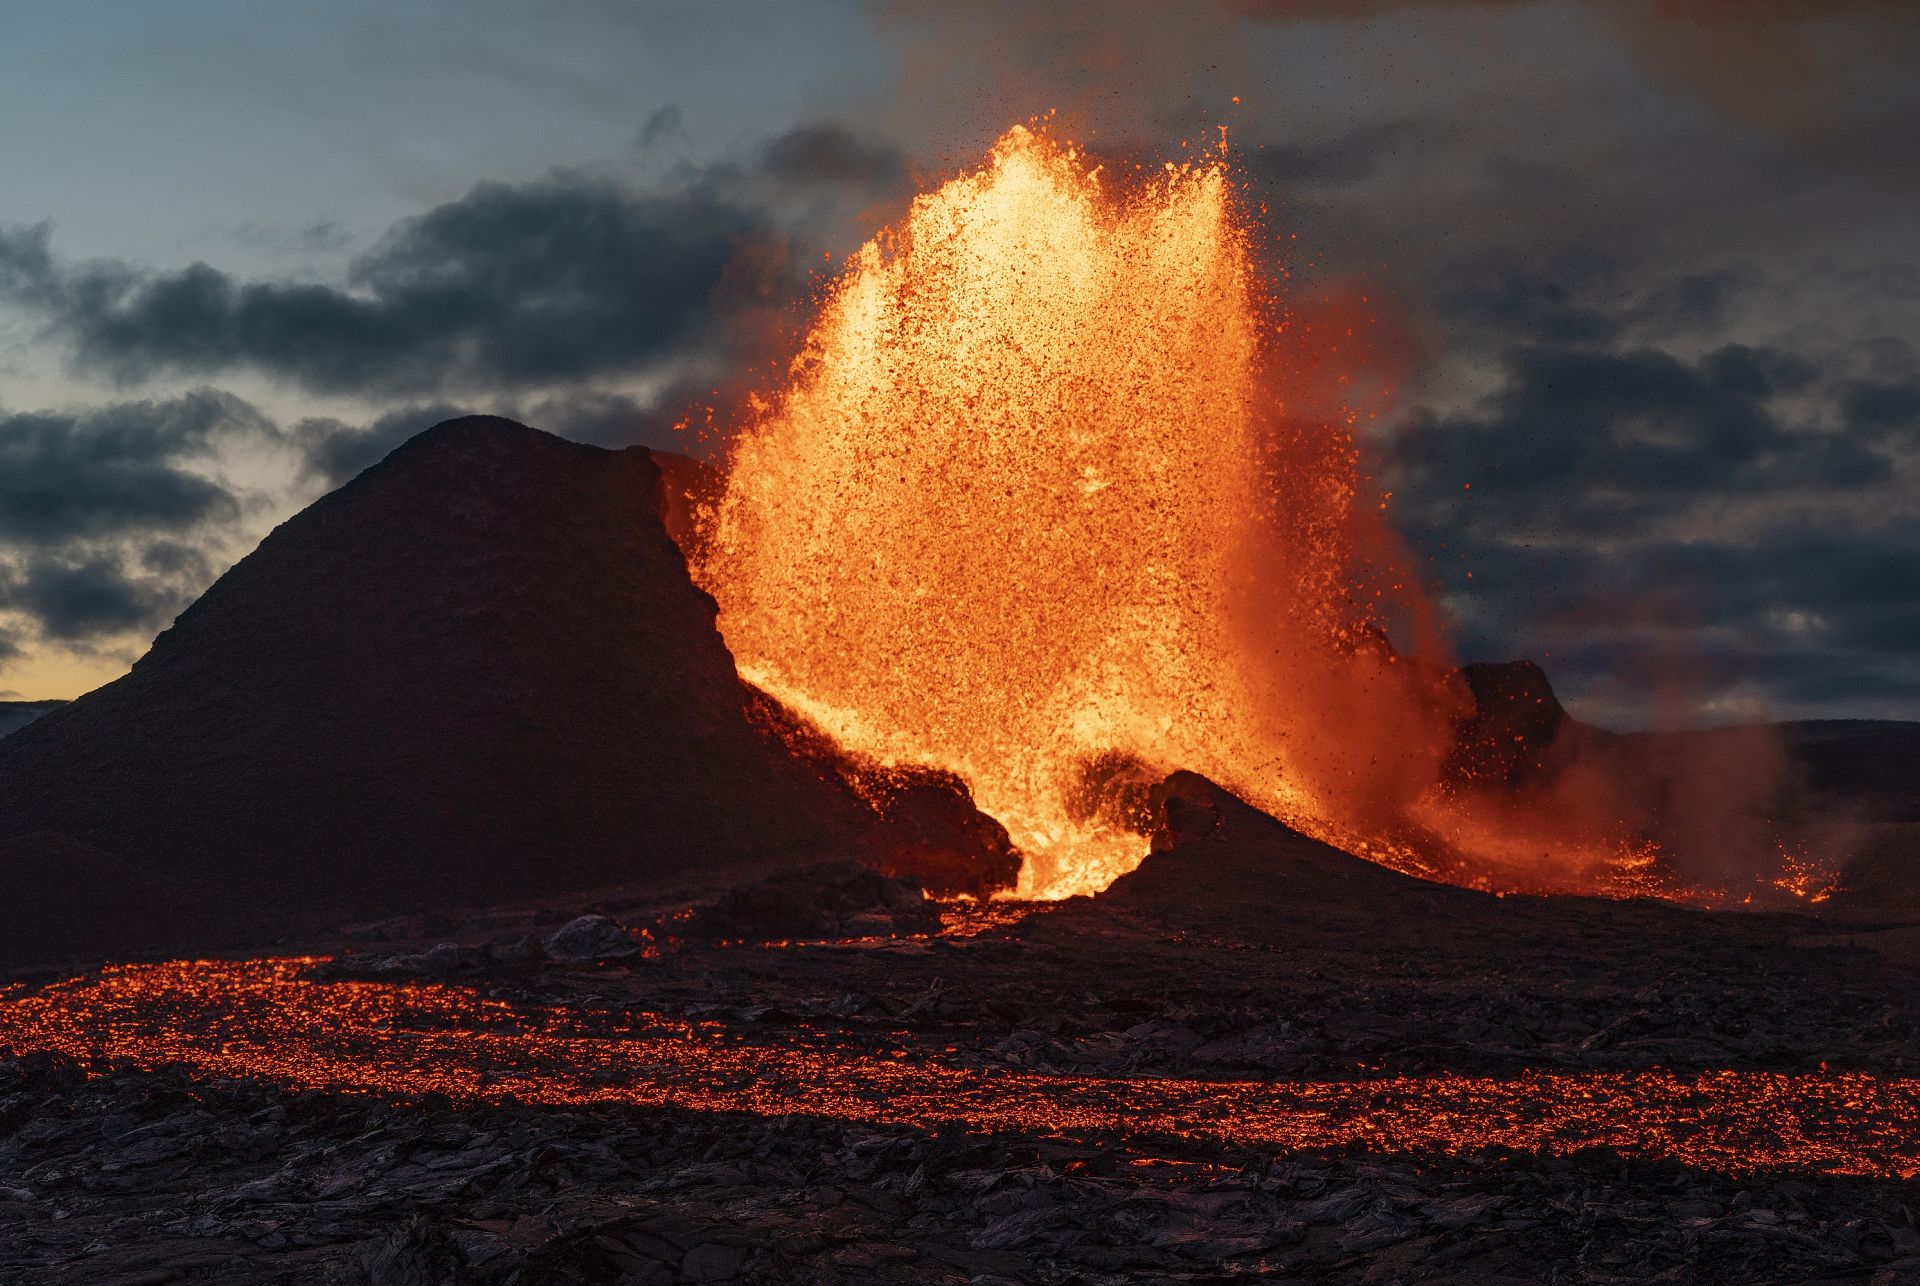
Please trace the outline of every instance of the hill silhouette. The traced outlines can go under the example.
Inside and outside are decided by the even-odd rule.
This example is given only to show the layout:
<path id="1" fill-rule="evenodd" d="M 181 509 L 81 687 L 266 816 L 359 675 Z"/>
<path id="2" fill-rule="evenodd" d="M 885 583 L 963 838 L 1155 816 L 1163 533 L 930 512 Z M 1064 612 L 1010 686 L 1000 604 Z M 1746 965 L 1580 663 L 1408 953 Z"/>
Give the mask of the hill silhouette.
<path id="1" fill-rule="evenodd" d="M 437 425 L 280 526 L 180 616 L 127 675 L 0 740 L 0 839 L 56 834 L 173 889 L 238 921 L 279 925 L 443 904 L 466 904 L 679 874 L 756 871 L 850 852 L 871 820 L 848 789 L 788 755 L 753 725 L 709 597 L 696 588 L 659 518 L 659 471 L 643 448 L 614 451 L 580 445 L 501 419 L 474 417 Z M 85 916 L 87 897 L 0 869 L 0 880 L 35 891 L 43 914 Z M 151 933 L 125 932 L 123 947 L 167 946 L 176 919 L 157 895 Z M 0 867 L 50 849 L 45 839 L 0 850 Z"/>
<path id="2" fill-rule="evenodd" d="M 0 700 L 0 737 L 4 737 L 49 712 L 60 707 L 64 702 L 55 700 L 45 701 L 30 701 Z"/>

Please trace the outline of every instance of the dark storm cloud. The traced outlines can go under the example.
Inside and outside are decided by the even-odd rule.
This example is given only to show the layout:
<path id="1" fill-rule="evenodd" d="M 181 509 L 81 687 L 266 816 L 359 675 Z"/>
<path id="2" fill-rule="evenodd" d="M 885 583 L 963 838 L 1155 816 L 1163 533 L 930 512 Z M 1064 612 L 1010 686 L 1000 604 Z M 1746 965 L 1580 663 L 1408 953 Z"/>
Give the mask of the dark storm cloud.
<path id="1" fill-rule="evenodd" d="M 343 285 L 243 280 L 205 263 L 157 273 L 114 262 L 64 263 L 52 250 L 49 225 L 0 229 L 0 298 L 27 309 L 69 346 L 78 371 L 129 383 L 164 376 L 250 371 L 318 393 L 428 393 L 446 388 L 508 390 L 645 372 L 720 344 L 722 318 L 730 307 L 763 304 L 801 282 L 787 252 L 792 199 L 816 204 L 821 188 L 846 187 L 864 194 L 905 183 L 906 163 L 898 151 L 830 126 L 807 126 L 769 141 L 751 163 L 687 169 L 664 191 L 636 192 L 610 179 L 569 172 L 524 185 L 489 183 L 392 229 L 376 248 L 353 264 Z"/>
<path id="2" fill-rule="evenodd" d="M 199 392 L 168 400 L 121 403 L 75 412 L 0 414 L 0 542 L 17 547 L 53 548 L 80 539 L 183 530 L 235 517 L 240 506 L 228 488 L 190 467 L 211 457 L 222 444 L 236 438 L 273 436 L 273 427 L 246 403 L 221 393 Z"/>
<path id="3" fill-rule="evenodd" d="M 1403 149 L 1431 144 L 1433 131 L 1412 119 L 1396 118 L 1365 124 L 1329 138 L 1304 139 L 1280 138 L 1260 143 L 1245 161 L 1246 170 L 1255 180 L 1277 184 L 1283 192 L 1298 188 L 1334 188 L 1354 184 L 1368 177 L 1400 156 Z"/>
<path id="4" fill-rule="evenodd" d="M 50 557 L 32 560 L 10 585 L 0 588 L 0 604 L 26 614 L 36 622 L 42 637 L 62 642 L 74 642 L 156 625 L 181 603 L 173 589 L 166 584 L 134 579 L 116 558 L 98 557 L 74 564 Z"/>
<path id="5" fill-rule="evenodd" d="M 1606 348 L 1629 342 L 1647 343 L 1700 337 L 1722 331 L 1766 283 L 1757 271 L 1737 263 L 1707 267 L 1667 266 L 1651 256 L 1637 263 L 1578 242 L 1527 256 L 1514 246 L 1503 246 L 1430 269 L 1433 306 L 1446 328 L 1450 347 L 1477 346 L 1496 353 L 1520 344 Z"/>
<path id="6" fill-rule="evenodd" d="M 1920 653 L 1910 601 L 1920 577 L 1920 539 L 1902 525 L 1920 462 L 1909 402 L 1915 373 L 1908 344 L 1868 327 L 1904 324 L 1880 272 L 1857 285 L 1823 273 L 1790 280 L 1778 261 L 1757 268 L 1740 247 L 1622 236 L 1594 251 L 1602 226 L 1587 222 L 1556 242 L 1550 228 L 1433 265 L 1412 287 L 1446 347 L 1425 399 L 1391 425 L 1383 474 L 1399 520 L 1458 615 L 1460 650 L 1473 660 L 1532 656 L 1595 718 L 1637 724 L 1658 705 L 1668 717 L 1733 708 L 1715 703 L 1759 697 L 1781 713 L 1920 713 L 1911 700 Z M 1850 693 L 1841 709 L 1821 704 L 1820 693 Z"/>
<path id="7" fill-rule="evenodd" d="M 16 655 L 22 627 L 45 639 L 73 645 L 159 624 L 212 577 L 212 568 L 201 544 L 239 521 L 248 498 L 212 472 L 221 452 L 237 444 L 276 444 L 279 429 L 244 401 L 221 393 L 201 391 L 170 399 L 119 403 L 79 411 L 0 415 L 0 609 L 15 618 L 5 632 Z"/>
<path id="8" fill-rule="evenodd" d="M 773 140 L 765 149 L 761 162 L 762 171 L 775 180 L 808 185 L 827 184 L 884 191 L 910 179 L 907 157 L 897 146 L 878 138 L 858 136 L 836 125 L 812 124 L 794 129 Z"/>
<path id="9" fill-rule="evenodd" d="M 1920 575 L 1920 531 L 1899 523 L 1805 531 L 1787 521 L 1753 539 L 1679 539 L 1658 535 L 1583 546 L 1538 541 L 1487 530 L 1460 536 L 1447 552 L 1475 571 L 1459 642 L 1467 659 L 1507 659 L 1520 647 L 1544 662 L 1562 692 L 1596 699 L 1602 716 L 1636 722 L 1664 703 L 1667 715 L 1686 718 L 1731 691 L 1763 695 L 1776 716 L 1806 712 L 1874 716 L 1910 712 L 1920 689 L 1920 617 L 1910 589 Z"/>
<path id="10" fill-rule="evenodd" d="M 1457 288 L 1439 301 L 1440 309 L 1461 326 L 1482 328 L 1500 334 L 1531 335 L 1541 342 L 1561 345 L 1602 343 L 1619 337 L 1623 321 L 1581 301 L 1575 289 L 1565 282 L 1509 268 L 1489 278 Z"/>
<path id="11" fill-rule="evenodd" d="M 1920 524 L 1908 512 L 1916 391 L 1905 381 L 1850 381 L 1837 360 L 1774 346 L 1724 344 L 1692 357 L 1662 347 L 1607 342 L 1635 330 L 1645 295 L 1620 299 L 1617 311 L 1559 343 L 1511 347 L 1501 359 L 1496 389 L 1467 410 L 1413 414 L 1394 439 L 1387 465 L 1401 521 L 1461 610 L 1463 651 L 1477 659 L 1550 650 L 1553 670 L 1575 693 L 1644 692 L 1666 672 L 1688 674 L 1696 701 L 1745 683 L 1796 709 L 1846 697 L 1857 705 L 1908 700 L 1920 684 Z M 1542 327 L 1531 303 L 1503 319 L 1514 333 Z M 1533 291 L 1554 306 L 1580 310 L 1578 291 Z"/>
<path id="12" fill-rule="evenodd" d="M 753 213 L 702 192 L 636 197 L 605 181 L 575 177 L 517 186 L 486 184 L 395 229 L 380 247 L 354 264 L 347 287 L 240 280 L 205 263 L 154 275 L 122 265 L 85 264 L 63 269 L 46 254 L 45 228 L 18 232 L 0 257 L 13 263 L 12 297 L 42 313 L 73 351 L 79 370 L 131 382 L 163 375 L 254 371 L 316 392 L 370 392 L 437 388 L 449 382 L 495 387 L 639 370 L 709 336 L 717 291 L 743 240 L 764 230 Z"/>
<path id="13" fill-rule="evenodd" d="M 671 148 L 688 146 L 692 139 L 685 127 L 683 110 L 677 104 L 669 104 L 654 111 L 644 124 L 637 139 L 637 146 L 644 153 L 655 153 Z"/>
<path id="14" fill-rule="evenodd" d="M 446 402 L 404 408 L 382 415 L 368 424 L 351 424 L 334 418 L 316 417 L 297 422 L 289 432 L 290 439 L 302 453 L 305 469 L 311 476 L 330 487 L 350 479 L 414 435 L 442 421 L 473 413 L 472 409 Z"/>
<path id="15" fill-rule="evenodd" d="M 1842 405 L 1849 426 L 1869 436 L 1904 434 L 1911 438 L 1920 434 L 1920 378 L 1909 378 L 1895 382 L 1858 381 L 1848 386 L 1843 392 Z"/>
<path id="16" fill-rule="evenodd" d="M 1794 427 L 1784 421 L 1774 405 L 1778 395 L 1803 388 L 1812 376 L 1805 360 L 1776 350 L 1729 344 L 1692 363 L 1658 350 L 1601 351 L 1545 346 L 1514 351 L 1507 359 L 1505 384 L 1474 414 L 1439 419 L 1416 427 L 1403 441 L 1408 466 L 1430 482 L 1459 491 L 1472 484 L 1495 497 L 1503 522 L 1526 517 L 1560 528 L 1601 531 L 1663 515 L 1701 495 L 1725 495 L 1771 489 L 1851 488 L 1881 482 L 1890 476 L 1891 462 L 1858 436 Z"/>

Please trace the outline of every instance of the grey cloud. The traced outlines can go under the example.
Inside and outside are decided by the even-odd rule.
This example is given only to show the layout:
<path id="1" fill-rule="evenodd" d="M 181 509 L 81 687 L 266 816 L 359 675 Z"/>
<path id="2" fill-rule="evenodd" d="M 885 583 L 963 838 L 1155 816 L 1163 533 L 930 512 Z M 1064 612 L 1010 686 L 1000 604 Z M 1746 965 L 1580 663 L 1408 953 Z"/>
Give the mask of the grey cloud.
<path id="1" fill-rule="evenodd" d="M 43 637 L 68 643 L 155 626 L 185 602 L 176 586 L 131 578 L 117 558 L 97 557 L 73 564 L 56 558 L 34 558 L 10 584 L 0 588 L 0 605 L 25 613 L 36 622 Z"/>
<path id="2" fill-rule="evenodd" d="M 1843 699 L 1883 710 L 1920 688 L 1920 616 L 1912 592 L 1920 580 L 1920 528 L 1902 497 L 1903 456 L 1888 437 L 1913 411 L 1906 382 L 1849 382 L 1843 360 L 1772 346 L 1725 344 L 1694 358 L 1650 346 L 1619 346 L 1598 341 L 1514 348 L 1505 355 L 1498 390 L 1468 411 L 1411 415 L 1386 462 L 1401 522 L 1462 611 L 1461 646 L 1475 658 L 1551 654 L 1550 668 L 1576 694 L 1646 693 L 1662 665 L 1689 675 L 1699 698 L 1756 687 L 1791 712 Z M 1615 320 L 1639 307 L 1638 296 L 1621 300 Z M 1590 334 L 1627 334 L 1624 322 Z"/>
<path id="3" fill-rule="evenodd" d="M 115 262 L 64 263 L 53 253 L 48 224 L 0 230 L 0 298 L 26 309 L 69 347 L 78 371 L 124 382 L 245 371 L 322 393 L 415 394 L 451 389 L 511 390 L 643 372 L 724 346 L 721 318 L 733 304 L 756 304 L 799 288 L 803 276 L 786 254 L 790 200 L 805 197 L 812 218 L 821 188 L 852 187 L 861 193 L 904 181 L 905 159 L 894 149 L 829 126 L 807 126 L 770 140 L 749 163 L 685 170 L 664 190 L 639 192 L 607 178 L 569 172 L 525 184 L 483 183 L 461 197 L 396 226 L 352 266 L 343 285 L 243 280 L 204 262 L 158 273 Z"/>
<path id="4" fill-rule="evenodd" d="M 1844 389 L 1841 405 L 1849 427 L 1874 436 L 1898 433 L 1920 436 L 1920 378 L 1910 378 L 1895 382 L 1858 381 Z"/>
<path id="5" fill-rule="evenodd" d="M 162 375 L 254 371 L 313 391 L 367 393 L 436 388 L 451 382 L 496 386 L 569 379 L 642 368 L 710 336 L 715 294 L 741 240 L 759 229 L 752 214 L 700 193 L 635 198 L 603 180 L 558 178 L 516 187 L 490 183 L 397 228 L 352 270 L 348 287 L 239 280 L 202 262 L 172 273 L 147 274 L 119 265 L 88 265 L 43 276 L 15 298 L 44 310 L 55 333 L 70 342 L 78 368 L 130 383 Z"/>
<path id="6" fill-rule="evenodd" d="M 333 418 L 314 417 L 297 422 L 289 431 L 289 438 L 301 452 L 306 473 L 331 487 L 347 480 L 373 464 L 415 434 L 441 421 L 472 413 L 472 409 L 447 403 L 406 407 L 381 416 L 367 424 L 352 424 Z"/>
<path id="7" fill-rule="evenodd" d="M 1439 300 L 1442 311 L 1454 322 L 1507 335 L 1526 335 L 1543 344 L 1600 344 L 1617 338 L 1625 324 L 1619 319 L 1580 300 L 1576 290 L 1563 281 L 1545 278 L 1510 268 L 1487 279 L 1456 288 Z"/>
<path id="8" fill-rule="evenodd" d="M 1274 138 L 1256 144 L 1244 161 L 1248 174 L 1258 184 L 1276 186 L 1283 195 L 1295 188 L 1342 188 L 1365 181 L 1404 149 L 1432 145 L 1431 130 L 1406 117 L 1366 123 L 1331 136 L 1294 136 Z"/>
<path id="9" fill-rule="evenodd" d="M 817 123 L 799 127 L 771 140 L 760 161 L 761 170 L 776 180 L 797 184 L 824 184 L 883 190 L 909 180 L 909 167 L 906 155 L 897 146 L 877 137 L 856 135 L 837 125 Z"/>
<path id="10" fill-rule="evenodd" d="M 238 502 L 225 486 L 190 468 L 233 438 L 274 436 L 274 427 L 243 401 L 220 393 L 202 391 L 167 400 L 122 403 L 76 412 L 0 414 L 0 539 L 18 546 L 46 548 L 81 539 L 181 530 L 237 517 Z"/>
<path id="11" fill-rule="evenodd" d="M 1507 356 L 1505 385 L 1477 413 L 1427 422 L 1405 438 L 1403 463 L 1436 486 L 1458 491 L 1470 484 L 1509 512 L 1533 512 L 1562 526 L 1591 507 L 1583 528 L 1597 531 L 1635 520 L 1703 489 L 1750 489 L 1788 468 L 1841 486 L 1884 478 L 1888 464 L 1863 445 L 1787 428 L 1770 403 L 1777 392 L 1804 383 L 1803 363 L 1787 354 L 1729 345 L 1692 364 L 1659 350 L 1600 351 L 1561 347 L 1519 349 Z"/>
<path id="12" fill-rule="evenodd" d="M 684 123 L 684 113 L 678 105 L 669 104 L 654 111 L 643 125 L 635 144 L 641 152 L 650 154 L 674 147 L 684 147 L 692 141 Z"/>
<path id="13" fill-rule="evenodd" d="M 83 649 L 102 639 L 158 625 L 213 578 L 207 545 L 222 539 L 241 519 L 251 498 L 219 478 L 221 454 L 236 444 L 273 445 L 281 441 L 280 429 L 248 403 L 226 394 L 201 390 L 170 399 L 124 402 L 79 411 L 0 414 L 0 611 L 7 614 L 0 660 L 20 655 L 29 636 Z"/>
<path id="14" fill-rule="evenodd" d="M 1611 347 L 1627 343 L 1656 344 L 1676 339 L 1693 340 L 1725 330 L 1764 283 L 1750 268 L 1725 264 L 1706 269 L 1663 272 L 1655 264 L 1625 262 L 1617 255 L 1574 244 L 1557 249 L 1544 264 L 1522 262 L 1509 247 L 1443 269 L 1434 285 L 1435 305 L 1452 341 L 1499 351 L 1518 345 Z"/>

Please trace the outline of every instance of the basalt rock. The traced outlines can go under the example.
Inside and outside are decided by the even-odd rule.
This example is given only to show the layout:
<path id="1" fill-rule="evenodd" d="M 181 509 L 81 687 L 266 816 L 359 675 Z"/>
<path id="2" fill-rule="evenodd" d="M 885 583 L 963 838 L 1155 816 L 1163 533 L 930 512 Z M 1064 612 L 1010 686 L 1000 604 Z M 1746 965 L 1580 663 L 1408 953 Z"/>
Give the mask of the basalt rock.
<path id="1" fill-rule="evenodd" d="M 57 701 L 10 701 L 0 701 L 0 737 L 4 737 L 42 716 L 59 708 L 65 702 Z"/>
<path id="2" fill-rule="evenodd" d="M 156 950 L 193 944 L 236 909 L 222 903 L 220 891 L 148 869 L 58 833 L 43 831 L 0 840 L 0 959 L 15 962 L 60 957 L 71 953 L 112 954 L 132 941 Z"/>
<path id="3" fill-rule="evenodd" d="M 756 688 L 748 706 L 757 727 L 820 780 L 850 792 L 861 801 L 869 817 L 863 839 L 869 859 L 883 872 L 912 880 L 935 896 L 969 895 L 980 897 L 1015 886 L 1022 860 L 1003 825 L 977 809 L 967 783 L 955 774 L 921 765 L 880 766 L 852 758 L 815 725 Z"/>
<path id="4" fill-rule="evenodd" d="M 575 918 L 544 940 L 545 953 L 555 960 L 567 963 L 594 963 L 637 955 L 641 946 L 619 925 L 603 915 L 590 914 Z"/>
<path id="5" fill-rule="evenodd" d="M 922 887 L 913 879 L 891 876 L 848 862 L 778 875 L 757 883 L 730 890 L 677 925 L 663 926 L 662 936 L 672 931 L 694 942 L 737 941 L 756 942 L 937 933 L 941 923 L 937 907 L 926 899 Z"/>
<path id="6" fill-rule="evenodd" d="M 1015 885 L 1022 860 L 1003 825 L 978 810 L 966 783 L 954 774 L 927 768 L 899 768 L 864 776 L 862 793 L 883 823 L 875 836 L 881 863 L 886 871 L 915 881 L 937 896 L 964 894 L 980 897 Z"/>

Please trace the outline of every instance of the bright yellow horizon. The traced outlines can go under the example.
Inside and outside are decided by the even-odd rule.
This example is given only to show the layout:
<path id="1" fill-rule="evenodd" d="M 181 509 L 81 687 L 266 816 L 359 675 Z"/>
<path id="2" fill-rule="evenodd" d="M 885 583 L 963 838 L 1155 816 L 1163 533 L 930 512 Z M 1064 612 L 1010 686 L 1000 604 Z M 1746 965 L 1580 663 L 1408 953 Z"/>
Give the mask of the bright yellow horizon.
<path id="1" fill-rule="evenodd" d="M 0 693 L 18 693 L 4 700 L 70 700 L 124 675 L 130 667 L 124 655 L 79 656 L 40 647 L 0 667 Z"/>

